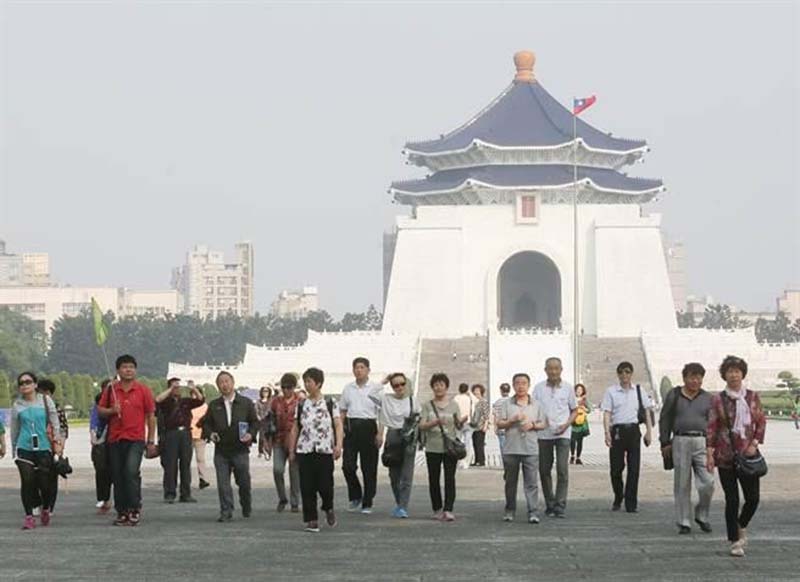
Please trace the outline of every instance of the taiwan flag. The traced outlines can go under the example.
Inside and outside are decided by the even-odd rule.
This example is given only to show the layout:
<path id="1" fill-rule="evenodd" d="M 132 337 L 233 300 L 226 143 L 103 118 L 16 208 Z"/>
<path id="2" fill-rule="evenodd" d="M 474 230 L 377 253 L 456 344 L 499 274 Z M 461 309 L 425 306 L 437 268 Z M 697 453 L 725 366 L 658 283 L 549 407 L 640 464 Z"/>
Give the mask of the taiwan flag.
<path id="1" fill-rule="evenodd" d="M 574 99 L 573 104 L 573 115 L 579 115 L 583 111 L 588 108 L 596 102 L 596 96 L 592 95 L 593 96 L 578 99 Z"/>

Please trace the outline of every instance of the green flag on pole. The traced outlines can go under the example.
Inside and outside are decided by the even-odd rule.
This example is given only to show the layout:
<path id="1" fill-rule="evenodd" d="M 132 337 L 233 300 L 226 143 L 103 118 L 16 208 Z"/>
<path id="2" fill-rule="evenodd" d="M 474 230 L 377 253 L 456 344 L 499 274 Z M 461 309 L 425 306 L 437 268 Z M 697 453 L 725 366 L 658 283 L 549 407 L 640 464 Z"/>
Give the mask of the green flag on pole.
<path id="1" fill-rule="evenodd" d="M 101 309 L 95 298 L 92 298 L 91 303 L 95 334 L 95 338 L 98 346 L 102 346 L 107 340 L 109 333 L 107 325 L 103 320 L 103 314 Z"/>

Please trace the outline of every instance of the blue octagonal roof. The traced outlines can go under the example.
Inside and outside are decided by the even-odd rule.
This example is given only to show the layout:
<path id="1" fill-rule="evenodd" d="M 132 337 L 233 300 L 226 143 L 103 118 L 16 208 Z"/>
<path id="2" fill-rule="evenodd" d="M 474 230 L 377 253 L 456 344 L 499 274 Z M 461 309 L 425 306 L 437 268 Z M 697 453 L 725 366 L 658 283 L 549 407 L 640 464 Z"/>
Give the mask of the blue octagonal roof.
<path id="1" fill-rule="evenodd" d="M 436 140 L 406 143 L 406 151 L 424 154 L 432 154 L 465 149 L 474 142 L 480 141 L 502 147 L 551 147 L 565 144 L 573 141 L 573 115 L 544 89 L 538 81 L 528 82 L 515 82 L 473 119 L 454 131 Z M 647 148 L 644 140 L 631 140 L 612 137 L 577 118 L 577 135 L 590 149 L 623 153 Z"/>

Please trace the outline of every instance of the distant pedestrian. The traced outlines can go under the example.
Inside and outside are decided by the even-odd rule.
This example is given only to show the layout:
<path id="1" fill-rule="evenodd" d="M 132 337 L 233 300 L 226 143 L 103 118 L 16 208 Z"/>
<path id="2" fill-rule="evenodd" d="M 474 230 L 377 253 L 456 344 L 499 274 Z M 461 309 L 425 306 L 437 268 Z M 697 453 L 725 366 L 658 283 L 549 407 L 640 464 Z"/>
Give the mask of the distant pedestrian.
<path id="1" fill-rule="evenodd" d="M 515 395 L 504 400 L 498 418 L 498 425 L 506 431 L 506 439 L 503 451 L 503 458 L 505 482 L 505 511 L 504 520 L 509 522 L 515 519 L 517 488 L 520 469 L 522 470 L 524 490 L 527 508 L 527 521 L 532 524 L 539 524 L 538 505 L 538 475 L 539 463 L 538 458 L 539 450 L 536 432 L 544 429 L 547 425 L 544 413 L 539 403 L 530 396 L 530 376 L 525 373 L 516 373 L 513 378 Z"/>
<path id="2" fill-rule="evenodd" d="M 282 512 L 290 502 L 292 513 L 299 511 L 300 503 L 300 480 L 299 467 L 297 461 L 290 461 L 290 448 L 289 437 L 295 420 L 297 407 L 299 400 L 296 394 L 297 376 L 293 373 L 285 373 L 281 378 L 280 382 L 281 394 L 272 398 L 270 406 L 276 429 L 275 433 L 267 438 L 267 447 L 272 456 L 273 472 L 273 477 L 278 498 L 277 512 Z M 287 498 L 284 475 L 288 463 L 289 473 L 290 492 Z"/>
<path id="3" fill-rule="evenodd" d="M 24 372 L 17 377 L 18 395 L 11 407 L 10 432 L 12 454 L 20 474 L 21 495 L 25 516 L 22 529 L 26 530 L 35 529 L 33 510 L 37 499 L 43 504 L 40 518 L 42 527 L 50 524 L 50 493 L 51 481 L 50 474 L 53 469 L 53 453 L 60 450 L 60 430 L 58 417 L 53 400 L 48 395 L 37 393 L 37 376 L 31 372 Z"/>
<path id="4" fill-rule="evenodd" d="M 482 384 L 474 384 L 471 388 L 472 395 L 476 400 L 473 408 L 473 412 L 470 422 L 472 430 L 472 439 L 474 454 L 472 466 L 485 467 L 485 438 L 491 419 L 491 408 L 485 397 L 486 389 Z"/>
<path id="5" fill-rule="evenodd" d="M 424 436 L 430 495 L 434 519 L 449 522 L 455 521 L 454 506 L 456 495 L 456 470 L 459 459 L 447 453 L 444 439 L 459 440 L 461 433 L 462 415 L 458 405 L 448 398 L 449 379 L 445 373 L 432 374 L 430 385 L 434 395 L 434 399 L 423 404 L 419 427 Z M 444 501 L 442 500 L 441 479 L 442 466 L 444 470 Z"/>
<path id="6" fill-rule="evenodd" d="M 236 392 L 234 376 L 225 370 L 217 374 L 216 383 L 221 396 L 209 403 L 209 409 L 203 422 L 203 436 L 215 444 L 214 462 L 220 506 L 220 514 L 217 521 L 223 523 L 233 520 L 234 499 L 230 480 L 232 472 L 239 491 L 239 500 L 243 518 L 250 518 L 252 511 L 252 497 L 249 459 L 250 447 L 253 443 L 258 430 L 258 422 L 254 404 L 250 399 Z"/>
<path id="7" fill-rule="evenodd" d="M 270 405 L 274 395 L 272 385 L 261 386 L 258 400 L 255 404 L 257 417 L 259 422 L 258 445 L 258 451 L 259 457 L 263 457 L 269 461 L 271 454 L 267 443 L 269 435 L 267 435 L 266 430 L 274 428 L 274 419 L 273 419 Z"/>
<path id="8" fill-rule="evenodd" d="M 692 518 L 705 533 L 713 531 L 709 521 L 709 510 L 714 488 L 714 476 L 706 467 L 706 451 L 707 427 L 711 404 L 711 394 L 701 388 L 706 369 L 699 363 L 688 363 L 683 368 L 683 386 L 674 387 L 665 397 L 659 420 L 659 436 L 663 457 L 672 461 L 674 473 L 674 490 L 676 521 L 680 534 L 690 534 Z M 691 487 L 693 474 L 699 499 L 692 516 L 691 507 Z"/>
<path id="9" fill-rule="evenodd" d="M 612 510 L 619 510 L 624 500 L 627 513 L 638 513 L 638 489 L 641 454 L 641 434 L 639 426 L 643 422 L 646 427 L 644 438 L 645 446 L 649 446 L 652 439 L 652 427 L 650 411 L 654 407 L 647 393 L 638 385 L 632 385 L 633 365 L 628 362 L 621 362 L 617 367 L 618 383 L 608 388 L 603 398 L 602 405 L 606 444 L 609 449 L 610 469 L 610 477 L 614 496 Z M 627 475 L 624 482 L 622 475 L 627 463 Z"/>
<path id="10" fill-rule="evenodd" d="M 498 440 L 499 449 L 502 456 L 502 453 L 505 440 L 505 429 L 502 429 L 497 426 L 497 421 L 504 402 L 509 396 L 512 389 L 508 383 L 502 383 L 499 387 L 500 397 L 496 399 L 492 406 L 493 423 L 495 428 L 495 434 Z"/>
<path id="11" fill-rule="evenodd" d="M 546 505 L 546 515 L 550 517 L 562 518 L 566 516 L 566 506 L 568 491 L 569 467 L 568 463 L 571 434 L 571 426 L 578 414 L 577 403 L 572 385 L 561 378 L 563 368 L 560 358 L 550 356 L 545 363 L 546 380 L 536 385 L 533 395 L 543 410 L 547 421 L 547 427 L 538 432 L 539 460 L 539 473 Z M 557 484 L 554 494 L 551 474 L 554 460 L 556 464 Z"/>
<path id="12" fill-rule="evenodd" d="M 162 416 L 164 433 L 161 437 L 160 454 L 163 471 L 163 494 L 165 502 L 171 504 L 175 502 L 177 494 L 178 477 L 180 476 L 180 494 L 177 500 L 182 503 L 192 503 L 197 501 L 191 494 L 191 464 L 193 449 L 191 432 L 192 428 L 192 410 L 200 407 L 205 403 L 203 395 L 194 387 L 190 388 L 188 396 L 181 396 L 180 378 L 173 378 L 167 380 L 167 388 L 155 397 L 158 410 Z"/>
<path id="13" fill-rule="evenodd" d="M 334 461 L 341 457 L 344 439 L 342 421 L 337 403 L 328 397 L 323 397 L 324 374 L 322 370 L 312 367 L 303 372 L 302 378 L 309 397 L 297 405 L 296 420 L 293 424 L 289 439 L 289 462 L 298 462 L 302 497 L 303 518 L 306 532 L 316 533 L 320 531 L 317 505 L 319 496 L 328 527 L 334 528 L 338 524 L 334 508 Z"/>
<path id="14" fill-rule="evenodd" d="M 155 405 L 152 393 L 148 387 L 136 380 L 137 364 L 135 357 L 126 354 L 117 358 L 116 363 L 117 374 L 120 380 L 113 383 L 102 395 L 97 409 L 100 416 L 106 418 L 109 424 L 109 454 L 113 483 L 115 508 L 118 516 L 113 523 L 118 526 L 135 526 L 140 523 L 142 506 L 141 485 L 141 461 L 146 449 L 150 457 L 156 454 L 155 440 L 156 432 Z"/>
<path id="15" fill-rule="evenodd" d="M 586 387 L 580 383 L 575 386 L 575 392 L 578 409 L 576 417 L 572 424 L 570 444 L 570 464 L 582 465 L 581 455 L 583 448 L 583 439 L 590 435 L 589 416 L 592 411 L 591 405 L 588 399 Z"/>
<path id="16" fill-rule="evenodd" d="M 471 422 L 477 400 L 472 394 L 467 383 L 461 383 L 458 387 L 458 394 L 451 399 L 459 407 L 460 421 L 460 439 L 464 444 L 467 451 L 467 455 L 461 462 L 461 467 L 466 470 L 470 465 L 474 453 L 472 435 L 474 431 Z"/>
<path id="17" fill-rule="evenodd" d="M 61 449 L 58 453 L 54 452 L 53 457 L 53 463 L 55 464 L 63 454 L 69 434 L 68 422 L 65 410 L 56 403 L 54 396 L 56 387 L 53 381 L 46 378 L 39 379 L 37 391 L 43 394 L 48 395 L 54 404 L 59 420 L 59 425 Z M 50 501 L 49 510 L 51 519 L 54 514 L 54 510 L 57 499 L 59 486 L 59 473 L 55 470 L 49 471 L 50 485 Z M 44 505 L 39 508 L 44 510 Z"/>
<path id="18" fill-rule="evenodd" d="M 760 501 L 760 476 L 736 469 L 735 460 L 737 455 L 747 459 L 760 458 L 759 445 L 764 443 L 766 419 L 758 393 L 743 385 L 748 369 L 747 362 L 735 356 L 726 356 L 718 371 L 727 384 L 723 391 L 713 396 L 707 429 L 707 469 L 712 472 L 716 465 L 725 497 L 725 516 L 728 539 L 731 543 L 730 554 L 735 557 L 744 556 L 748 541 L 747 528 L 755 513 Z M 745 501 L 740 514 L 739 509 L 739 487 L 741 487 Z"/>
<path id="19" fill-rule="evenodd" d="M 108 442 L 108 421 L 99 415 L 97 408 L 103 393 L 110 386 L 111 381 L 107 379 L 101 383 L 101 390 L 95 397 L 95 403 L 90 412 L 90 421 L 89 425 L 90 431 L 91 457 L 95 473 L 96 506 L 98 514 L 105 514 L 112 508 L 111 495 L 112 478 L 110 464 Z"/>
<path id="20" fill-rule="evenodd" d="M 202 420 L 208 412 L 208 405 L 205 401 L 205 396 L 202 387 L 196 387 L 193 380 L 187 380 L 187 386 L 190 391 L 196 389 L 199 394 L 203 396 L 204 402 L 198 407 L 192 409 L 191 432 L 192 444 L 198 477 L 198 488 L 202 490 L 210 486 L 207 476 L 206 451 L 206 441 L 202 436 Z"/>
<path id="21" fill-rule="evenodd" d="M 800 430 L 800 394 L 795 398 L 794 407 L 791 416 L 794 422 L 796 430 Z"/>

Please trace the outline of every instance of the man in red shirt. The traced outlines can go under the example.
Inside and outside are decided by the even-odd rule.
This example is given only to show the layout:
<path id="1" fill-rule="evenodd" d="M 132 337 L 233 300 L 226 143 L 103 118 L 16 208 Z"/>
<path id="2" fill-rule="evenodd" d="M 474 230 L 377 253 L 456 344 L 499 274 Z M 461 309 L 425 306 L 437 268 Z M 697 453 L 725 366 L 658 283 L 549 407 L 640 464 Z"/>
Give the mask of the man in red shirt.
<path id="1" fill-rule="evenodd" d="M 155 454 L 155 437 L 156 427 L 154 398 L 148 387 L 136 381 L 137 362 L 132 355 L 122 355 L 116 359 L 116 369 L 119 380 L 113 383 L 102 395 L 97 408 L 99 415 L 108 418 L 108 432 L 109 452 L 117 517 L 113 525 L 136 525 L 140 522 L 141 502 L 141 479 L 140 468 L 143 454 L 146 448 L 149 456 Z"/>

